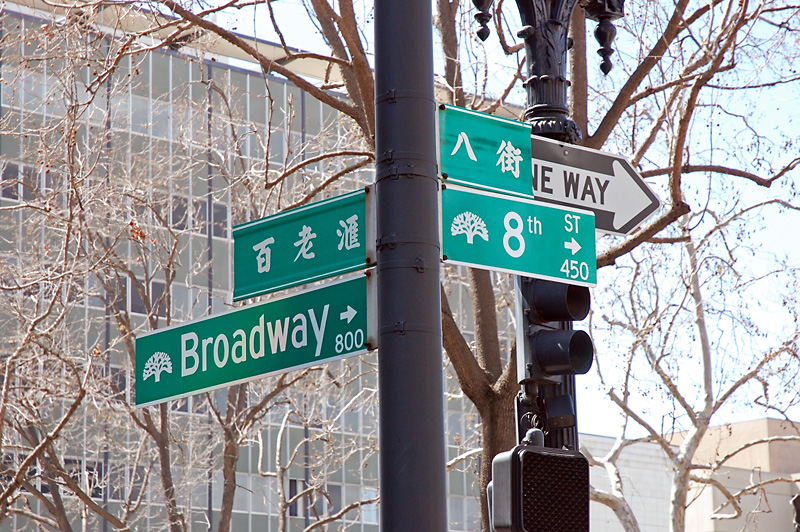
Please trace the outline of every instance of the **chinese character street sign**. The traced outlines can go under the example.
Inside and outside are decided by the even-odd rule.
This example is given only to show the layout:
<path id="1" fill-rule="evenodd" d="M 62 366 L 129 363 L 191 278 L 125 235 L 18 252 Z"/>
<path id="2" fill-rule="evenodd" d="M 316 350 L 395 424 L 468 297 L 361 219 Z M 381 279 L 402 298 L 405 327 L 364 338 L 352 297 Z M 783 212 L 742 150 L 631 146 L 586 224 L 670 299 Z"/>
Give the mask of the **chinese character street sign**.
<path id="1" fill-rule="evenodd" d="M 590 210 L 595 213 L 597 230 L 615 234 L 628 234 L 640 226 L 642 222 L 658 210 L 661 202 L 644 180 L 624 157 L 578 146 L 566 144 L 540 137 L 531 137 L 534 197 L 539 201 Z"/>
<path id="2" fill-rule="evenodd" d="M 336 359 L 364 353 L 377 345 L 369 329 L 374 327 L 374 318 L 368 319 L 368 279 L 364 274 L 341 281 L 336 281 L 315 289 L 245 307 L 226 313 L 140 335 L 136 338 L 136 406 L 146 406 L 231 385 Z"/>
<path id="3" fill-rule="evenodd" d="M 234 227 L 234 300 L 236 301 L 367 267 L 373 261 L 374 253 L 371 249 L 375 239 L 368 239 L 367 228 L 374 230 L 374 220 L 367 220 L 366 191 L 362 190 L 314 203 Z"/>
<path id="4" fill-rule="evenodd" d="M 449 182 L 509 194 L 533 197 L 531 177 L 530 150 L 531 126 L 528 124 L 447 105 L 440 105 L 438 113 L 439 166 L 442 177 Z"/>
<path id="5" fill-rule="evenodd" d="M 596 282 L 595 233 L 594 217 L 592 213 L 543 204 L 531 200 L 449 185 L 442 190 L 442 241 L 443 259 L 448 262 L 531 277 L 593 287 Z"/>

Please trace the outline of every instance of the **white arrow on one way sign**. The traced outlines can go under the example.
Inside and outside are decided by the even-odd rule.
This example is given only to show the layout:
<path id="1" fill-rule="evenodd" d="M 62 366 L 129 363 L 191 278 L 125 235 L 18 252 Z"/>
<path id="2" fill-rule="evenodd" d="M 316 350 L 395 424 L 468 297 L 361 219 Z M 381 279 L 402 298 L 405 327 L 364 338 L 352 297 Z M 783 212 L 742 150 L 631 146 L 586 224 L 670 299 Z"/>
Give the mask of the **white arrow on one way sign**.
<path id="1" fill-rule="evenodd" d="M 647 218 L 659 209 L 660 200 L 624 157 L 532 136 L 532 164 L 534 196 L 536 200 L 590 210 L 595 213 L 597 230 L 617 234 L 629 234 Z"/>

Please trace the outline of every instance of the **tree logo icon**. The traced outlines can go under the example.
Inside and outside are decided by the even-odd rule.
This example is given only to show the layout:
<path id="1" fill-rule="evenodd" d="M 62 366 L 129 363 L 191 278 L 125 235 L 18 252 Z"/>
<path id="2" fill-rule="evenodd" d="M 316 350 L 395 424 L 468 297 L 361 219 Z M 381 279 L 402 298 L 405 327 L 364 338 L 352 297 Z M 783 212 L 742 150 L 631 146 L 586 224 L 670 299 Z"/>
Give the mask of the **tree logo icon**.
<path id="1" fill-rule="evenodd" d="M 467 238 L 467 243 L 472 245 L 475 236 L 480 236 L 483 240 L 488 242 L 489 236 L 485 222 L 478 216 L 471 212 L 467 211 L 456 216 L 451 225 L 451 233 L 453 237 L 459 234 L 465 234 Z"/>
<path id="2" fill-rule="evenodd" d="M 172 373 L 172 364 L 169 355 L 164 352 L 160 351 L 153 354 L 146 362 L 143 371 L 143 380 L 147 380 L 151 376 L 155 376 L 155 381 L 157 384 L 160 380 L 160 376 L 162 372 Z"/>

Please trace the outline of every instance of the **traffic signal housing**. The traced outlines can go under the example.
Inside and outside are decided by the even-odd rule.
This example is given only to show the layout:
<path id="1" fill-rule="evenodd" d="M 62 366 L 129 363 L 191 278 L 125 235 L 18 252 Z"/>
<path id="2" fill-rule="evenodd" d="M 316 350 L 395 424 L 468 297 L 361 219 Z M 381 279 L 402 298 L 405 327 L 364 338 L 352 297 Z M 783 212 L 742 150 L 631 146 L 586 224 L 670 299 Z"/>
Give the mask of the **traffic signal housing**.
<path id="1" fill-rule="evenodd" d="M 559 384 L 563 375 L 587 374 L 593 362 L 593 344 L 590 336 L 584 331 L 572 329 L 572 322 L 582 320 L 588 315 L 591 301 L 588 287 L 543 280 L 517 277 L 517 351 L 518 379 L 521 384 Z"/>
<path id="2" fill-rule="evenodd" d="M 492 527 L 495 532 L 589 532 L 589 465 L 587 459 L 577 451 L 554 449 L 543 447 L 543 436 L 540 430 L 532 429 L 521 444 L 508 451 L 495 456 L 492 463 L 492 478 L 488 490 Z M 536 437 L 531 437 L 532 433 L 538 433 Z"/>

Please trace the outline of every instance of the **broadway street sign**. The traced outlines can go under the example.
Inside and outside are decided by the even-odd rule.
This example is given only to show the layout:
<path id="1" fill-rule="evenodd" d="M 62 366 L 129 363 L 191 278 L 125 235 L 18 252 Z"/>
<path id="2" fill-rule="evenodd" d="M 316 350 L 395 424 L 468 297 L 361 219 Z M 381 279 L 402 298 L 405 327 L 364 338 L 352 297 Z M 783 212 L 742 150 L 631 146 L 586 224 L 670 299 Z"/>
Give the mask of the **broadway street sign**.
<path id="1" fill-rule="evenodd" d="M 374 231 L 374 216 L 368 221 L 367 190 L 362 190 L 321 201 L 237 226 L 233 229 L 234 245 L 234 301 L 240 300 L 364 268 L 374 262 L 370 244 L 376 238 L 368 238 L 367 231 Z"/>
<path id="2" fill-rule="evenodd" d="M 443 258 L 448 262 L 591 287 L 596 284 L 595 233 L 593 213 L 548 205 L 521 198 L 447 185 L 442 192 L 442 240 Z"/>
<path id="3" fill-rule="evenodd" d="M 370 336 L 368 314 L 367 278 L 364 274 L 352 278 L 327 284 L 319 288 L 245 307 L 226 313 L 140 335 L 136 338 L 136 374 L 135 383 L 136 405 L 142 407 L 248 381 L 268 375 L 320 364 L 335 359 L 364 353 L 377 346 Z"/>
<path id="4" fill-rule="evenodd" d="M 439 166 L 442 178 L 450 182 L 487 190 L 533 198 L 531 182 L 530 151 L 531 125 L 448 105 L 440 105 L 438 113 L 438 140 Z"/>
<path id="5" fill-rule="evenodd" d="M 539 137 L 531 137 L 533 185 L 535 199 L 544 202 L 589 210 L 595 213 L 597 230 L 608 233 L 627 234 L 639 227 L 642 222 L 658 210 L 661 201 L 624 157 L 586 148 L 562 143 Z"/>

